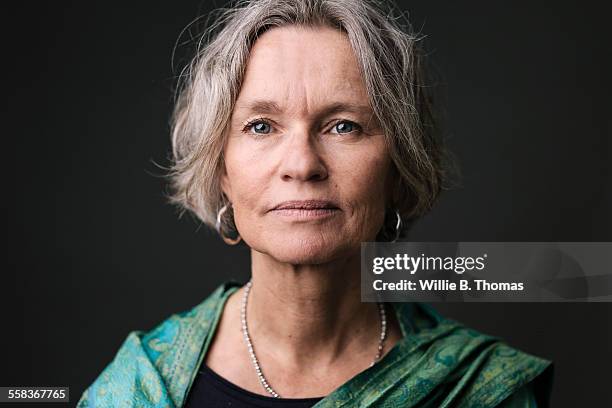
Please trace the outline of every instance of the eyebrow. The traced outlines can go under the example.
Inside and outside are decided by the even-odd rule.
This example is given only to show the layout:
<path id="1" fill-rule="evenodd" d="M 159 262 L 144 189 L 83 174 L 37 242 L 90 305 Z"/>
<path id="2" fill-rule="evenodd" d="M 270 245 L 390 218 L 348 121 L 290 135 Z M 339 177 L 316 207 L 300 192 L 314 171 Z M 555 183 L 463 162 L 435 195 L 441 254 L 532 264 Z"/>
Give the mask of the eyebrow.
<path id="1" fill-rule="evenodd" d="M 243 105 L 238 105 L 237 107 L 242 110 L 249 112 L 266 113 L 278 113 L 283 112 L 279 105 L 275 102 L 270 100 L 254 100 L 250 102 Z"/>
<path id="2" fill-rule="evenodd" d="M 325 116 L 342 112 L 348 112 L 360 114 L 373 114 L 372 110 L 369 105 L 358 104 L 342 102 L 335 102 L 326 106 L 317 113 L 317 116 Z M 245 113 L 263 113 L 270 114 L 274 113 L 278 114 L 283 112 L 283 109 L 275 102 L 271 100 L 254 100 L 243 104 L 236 105 L 238 106 L 236 107 L 247 112 Z"/>

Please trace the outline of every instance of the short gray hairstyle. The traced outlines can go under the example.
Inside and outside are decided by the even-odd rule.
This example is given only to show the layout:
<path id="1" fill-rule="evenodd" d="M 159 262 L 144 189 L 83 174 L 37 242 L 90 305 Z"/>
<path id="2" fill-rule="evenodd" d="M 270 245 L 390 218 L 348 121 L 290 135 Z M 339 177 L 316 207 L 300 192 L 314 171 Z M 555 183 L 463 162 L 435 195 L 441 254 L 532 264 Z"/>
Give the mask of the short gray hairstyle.
<path id="1" fill-rule="evenodd" d="M 238 2 L 218 11 L 212 22 L 197 38 L 198 42 L 195 54 L 178 77 L 174 108 L 171 120 L 172 149 L 173 157 L 169 175 L 171 186 L 170 200 L 182 209 L 191 211 L 205 224 L 214 227 L 217 213 L 228 202 L 221 189 L 220 182 L 224 166 L 223 152 L 228 125 L 240 88 L 251 48 L 258 36 L 270 28 L 289 25 L 333 27 L 346 33 L 356 57 L 369 97 L 369 102 L 382 127 L 395 172 L 394 196 L 389 207 L 397 210 L 404 221 L 415 219 L 428 211 L 440 193 L 445 176 L 444 151 L 432 105 L 431 85 L 425 82 L 424 54 L 420 43 L 423 37 L 413 32 L 405 16 L 393 4 L 368 0 L 256 0 Z"/>

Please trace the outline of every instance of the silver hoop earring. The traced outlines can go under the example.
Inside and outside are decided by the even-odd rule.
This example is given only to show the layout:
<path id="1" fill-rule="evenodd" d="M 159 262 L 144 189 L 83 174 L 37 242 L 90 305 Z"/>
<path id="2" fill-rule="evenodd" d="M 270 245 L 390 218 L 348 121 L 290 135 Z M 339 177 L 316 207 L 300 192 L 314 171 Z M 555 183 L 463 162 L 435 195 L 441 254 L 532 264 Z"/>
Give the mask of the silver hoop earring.
<path id="1" fill-rule="evenodd" d="M 225 242 L 230 245 L 234 245 L 238 244 L 241 240 L 241 236 L 238 234 L 237 238 L 231 239 L 233 238 L 226 237 L 223 233 L 221 227 L 221 218 L 223 215 L 228 209 L 228 204 L 225 204 L 218 212 L 215 226 L 216 230 L 223 240 Z"/>
<path id="2" fill-rule="evenodd" d="M 395 211 L 397 219 L 397 220 L 395 228 L 395 238 L 390 242 L 396 242 L 400 235 L 402 222 L 401 217 L 398 210 L 396 208 Z"/>

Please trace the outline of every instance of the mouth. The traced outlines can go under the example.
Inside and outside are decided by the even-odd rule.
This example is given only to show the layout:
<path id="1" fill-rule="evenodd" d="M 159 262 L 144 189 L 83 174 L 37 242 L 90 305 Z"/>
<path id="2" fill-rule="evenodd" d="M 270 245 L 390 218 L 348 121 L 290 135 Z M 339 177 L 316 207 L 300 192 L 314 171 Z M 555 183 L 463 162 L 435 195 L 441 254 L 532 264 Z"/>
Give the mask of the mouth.
<path id="1" fill-rule="evenodd" d="M 331 201 L 327 200 L 295 200 L 282 202 L 271 209 L 268 212 L 284 217 L 295 219 L 313 219 L 329 217 L 334 215 L 340 211 L 338 205 Z"/>
<path id="2" fill-rule="evenodd" d="M 272 208 L 271 210 L 286 210 L 290 209 L 295 210 L 306 210 L 329 209 L 339 209 L 337 205 L 333 202 L 328 200 L 294 200 L 290 201 L 286 201 L 279 204 Z"/>

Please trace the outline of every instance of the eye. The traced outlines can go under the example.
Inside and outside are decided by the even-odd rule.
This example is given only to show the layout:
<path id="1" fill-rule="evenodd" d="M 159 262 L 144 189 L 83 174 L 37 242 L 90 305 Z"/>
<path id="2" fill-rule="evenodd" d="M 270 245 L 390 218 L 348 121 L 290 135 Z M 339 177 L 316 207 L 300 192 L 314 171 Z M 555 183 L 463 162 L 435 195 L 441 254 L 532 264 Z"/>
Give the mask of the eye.
<path id="1" fill-rule="evenodd" d="M 258 119 L 247 123 L 243 130 L 244 131 L 251 131 L 252 133 L 261 134 L 267 134 L 271 132 L 271 125 L 267 122 L 261 119 Z"/>
<path id="2" fill-rule="evenodd" d="M 356 130 L 360 130 L 359 125 L 351 121 L 345 120 L 344 120 L 335 124 L 332 129 L 331 133 L 342 134 L 346 133 L 350 133 Z"/>

